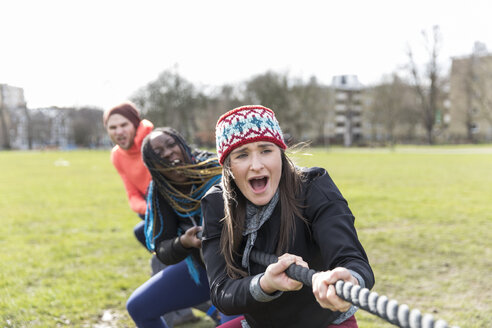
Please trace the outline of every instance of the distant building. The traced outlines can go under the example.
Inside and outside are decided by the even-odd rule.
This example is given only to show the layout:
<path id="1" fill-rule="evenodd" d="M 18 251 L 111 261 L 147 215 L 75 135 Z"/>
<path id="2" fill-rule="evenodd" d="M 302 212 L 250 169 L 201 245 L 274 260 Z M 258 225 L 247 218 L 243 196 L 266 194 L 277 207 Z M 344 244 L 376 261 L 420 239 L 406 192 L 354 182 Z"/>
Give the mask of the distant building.
<path id="1" fill-rule="evenodd" d="M 456 142 L 467 142 L 492 141 L 492 55 L 488 53 L 475 53 L 469 56 L 452 59 L 452 66 L 450 75 L 449 106 L 449 124 L 448 131 L 450 140 Z"/>
<path id="2" fill-rule="evenodd" d="M 111 148 L 111 142 L 104 129 L 102 122 L 102 110 L 95 108 L 62 108 L 54 107 L 30 109 L 26 107 L 23 89 L 0 83 L 0 149 L 44 149 L 48 148 L 65 149 L 71 149 L 76 147 L 99 148 Z"/>
<path id="3" fill-rule="evenodd" d="M 27 136 L 31 139 L 31 148 L 36 149 L 73 149 L 77 147 L 92 148 L 107 148 L 111 147 L 111 143 L 102 123 L 102 110 L 95 108 L 68 108 L 49 107 L 45 108 L 28 109 L 30 122 L 30 132 Z M 15 140 L 14 147 L 17 149 L 25 149 L 29 143 L 25 135 L 19 134 Z"/>
<path id="4" fill-rule="evenodd" d="M 70 125 L 69 109 L 64 110 L 57 108 L 27 109 L 23 88 L 11 86 L 6 84 L 0 84 L 0 149 L 36 149 L 48 147 L 67 148 L 69 145 L 69 138 L 70 134 L 68 130 Z"/>
<path id="5" fill-rule="evenodd" d="M 361 140 L 362 134 L 362 94 L 364 87 L 359 81 L 356 75 L 342 75 L 338 76 L 334 76 L 332 82 L 332 87 L 335 99 L 335 113 L 334 117 L 335 121 L 335 142 L 340 143 L 346 146 L 350 146 Z"/>
<path id="6" fill-rule="evenodd" d="M 53 107 L 48 108 L 41 108 L 35 109 L 21 108 L 12 109 L 9 111 L 10 119 L 9 129 L 10 148 L 22 150 L 31 149 L 56 148 L 65 149 L 74 147 L 72 139 L 72 134 L 70 130 L 73 109 L 64 109 Z"/>
<path id="7" fill-rule="evenodd" d="M 46 108 L 30 109 L 31 121 L 31 132 L 33 139 L 33 149 L 45 148 L 69 149 L 75 147 L 73 140 L 71 128 L 74 109 L 70 108 L 65 108 L 50 107 Z"/>
<path id="8" fill-rule="evenodd" d="M 12 131 L 12 128 L 17 119 L 16 112 L 26 112 L 26 104 L 24 96 L 24 90 L 19 87 L 11 86 L 7 84 L 0 84 L 0 149 L 9 149 L 14 148 L 12 144 L 13 141 L 11 136 L 12 132 L 18 132 L 16 131 Z"/>

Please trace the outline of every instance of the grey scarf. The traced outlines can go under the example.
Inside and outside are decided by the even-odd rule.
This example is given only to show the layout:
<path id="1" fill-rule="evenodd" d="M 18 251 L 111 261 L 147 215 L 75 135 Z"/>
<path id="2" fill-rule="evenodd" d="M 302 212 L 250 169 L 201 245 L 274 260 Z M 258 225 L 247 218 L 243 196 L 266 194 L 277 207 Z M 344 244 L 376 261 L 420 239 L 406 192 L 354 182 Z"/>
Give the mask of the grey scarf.
<path id="1" fill-rule="evenodd" d="M 247 236 L 247 242 L 243 253 L 242 260 L 242 266 L 248 270 L 248 274 L 250 274 L 249 259 L 250 252 L 254 245 L 257 236 L 257 232 L 261 227 L 270 217 L 278 202 L 279 197 L 279 193 L 278 188 L 277 190 L 272 198 L 269 203 L 263 206 L 256 206 L 248 201 L 246 208 L 246 212 L 245 229 L 242 236 Z"/>

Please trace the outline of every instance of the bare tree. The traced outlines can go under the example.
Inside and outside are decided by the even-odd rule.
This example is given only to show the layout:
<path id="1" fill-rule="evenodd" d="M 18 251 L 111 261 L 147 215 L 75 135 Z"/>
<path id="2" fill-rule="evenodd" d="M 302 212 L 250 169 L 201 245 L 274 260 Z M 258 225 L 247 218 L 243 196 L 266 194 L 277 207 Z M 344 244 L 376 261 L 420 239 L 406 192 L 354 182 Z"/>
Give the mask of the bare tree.
<path id="1" fill-rule="evenodd" d="M 464 123 L 466 127 L 467 137 L 468 142 L 476 142 L 474 130 L 475 126 L 474 119 L 476 109 L 474 103 L 476 102 L 475 98 L 476 93 L 477 65 L 478 58 L 473 53 L 469 59 L 466 63 L 466 72 L 461 80 L 462 84 L 462 88 L 464 92 L 464 98 L 465 106 L 463 109 L 465 116 L 465 121 Z"/>
<path id="2" fill-rule="evenodd" d="M 371 101 L 366 114 L 366 117 L 373 127 L 375 133 L 380 128 L 381 137 L 392 145 L 403 139 L 407 140 L 413 137 L 413 131 L 417 120 L 413 92 L 410 92 L 410 86 L 406 83 L 395 73 L 387 81 L 373 87 L 369 92 Z"/>
<path id="3" fill-rule="evenodd" d="M 43 147 L 50 146 L 51 136 L 53 128 L 53 121 L 50 115 L 46 115 L 42 109 L 30 110 L 29 117 L 29 123 L 26 122 L 26 130 L 30 130 L 27 135 L 28 149 L 33 149 L 33 142 L 36 147 Z"/>
<path id="4" fill-rule="evenodd" d="M 270 71 L 254 77 L 250 80 L 246 82 L 245 95 L 245 99 L 247 103 L 262 105 L 271 108 L 275 111 L 276 115 L 284 130 L 291 133 L 293 129 L 291 123 L 293 119 L 289 99 L 289 91 L 288 78 L 286 74 L 280 74 Z"/>
<path id="5" fill-rule="evenodd" d="M 317 143 L 325 144 L 325 132 L 324 130 L 327 118 L 327 113 L 331 107 L 330 101 L 330 94 L 329 89 L 320 85 L 317 80 L 313 75 L 306 84 L 300 79 L 295 82 L 289 92 L 289 98 L 291 113 L 289 115 L 295 117 L 291 124 L 295 136 L 300 139 L 310 139 L 312 135 Z"/>
<path id="6" fill-rule="evenodd" d="M 193 84 L 187 81 L 176 72 L 168 71 L 164 71 L 157 79 L 138 91 L 131 99 L 143 110 L 143 114 L 153 122 L 157 126 L 171 126 L 178 130 L 188 140 L 192 140 L 196 129 L 196 119 L 195 115 L 200 96 Z"/>
<path id="7" fill-rule="evenodd" d="M 30 149 L 30 151 L 33 147 L 33 143 L 32 126 L 32 121 L 29 110 L 26 103 L 24 103 L 23 102 L 22 107 L 24 113 L 26 125 L 26 134 L 28 145 L 28 149 Z"/>
<path id="8" fill-rule="evenodd" d="M 219 117 L 227 111 L 244 104 L 239 87 L 231 85 L 224 85 L 211 91 L 208 96 L 202 95 L 199 104 L 198 109 L 196 113 L 197 129 L 195 133 L 195 143 L 199 145 L 204 145 L 214 147 L 215 145 L 215 126 Z"/>
<path id="9" fill-rule="evenodd" d="M 436 120 L 436 116 L 439 110 L 440 102 L 441 83 L 440 68 L 438 60 L 442 39 L 439 27 L 434 25 L 430 37 L 426 31 L 422 31 L 425 43 L 425 48 L 428 56 L 428 60 L 426 64 L 426 68 L 424 73 L 421 72 L 415 61 L 412 49 L 409 47 L 407 54 L 409 59 L 409 68 L 415 90 L 420 100 L 421 112 L 423 125 L 425 128 L 427 136 L 427 141 L 430 145 L 434 143 L 434 139 Z"/>
<path id="10" fill-rule="evenodd" d="M 80 108 L 76 110 L 70 110 L 71 122 L 71 134 L 70 136 L 72 140 L 77 146 L 86 147 L 98 147 L 102 145 L 104 134 L 104 129 L 101 118 L 102 116 L 102 110 L 95 108 L 89 108 Z"/>
<path id="11" fill-rule="evenodd" d="M 399 95 L 394 91 L 399 92 L 396 86 L 397 80 L 396 82 L 397 77 L 393 75 L 393 81 L 376 86 L 370 91 L 372 100 L 368 112 L 369 119 L 372 125 L 382 127 L 384 140 L 393 145 L 395 142 L 395 128 L 397 124 L 398 115 L 397 114 L 399 102 Z"/>

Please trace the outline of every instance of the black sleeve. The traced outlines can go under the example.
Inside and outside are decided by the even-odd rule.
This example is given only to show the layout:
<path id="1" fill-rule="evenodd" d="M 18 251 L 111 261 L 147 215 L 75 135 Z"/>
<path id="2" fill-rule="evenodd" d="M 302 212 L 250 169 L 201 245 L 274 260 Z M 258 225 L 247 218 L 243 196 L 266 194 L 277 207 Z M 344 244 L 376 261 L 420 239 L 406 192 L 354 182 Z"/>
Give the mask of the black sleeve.
<path id="1" fill-rule="evenodd" d="M 226 263 L 220 251 L 220 238 L 222 230 L 222 225 L 221 220 L 224 216 L 224 212 L 222 194 L 219 188 L 212 188 L 215 192 L 209 193 L 203 198 L 201 203 L 204 220 L 204 226 L 202 244 L 203 254 L 210 286 L 211 301 L 221 312 L 228 315 L 241 314 L 250 311 L 251 307 L 260 306 L 259 302 L 254 300 L 249 290 L 249 287 L 252 277 L 233 279 L 228 276 L 226 272 Z"/>
<path id="2" fill-rule="evenodd" d="M 315 241 L 319 245 L 325 266 L 331 269 L 338 267 L 344 267 L 354 271 L 361 275 L 365 283 L 365 287 L 372 288 L 374 284 L 374 274 L 369 264 L 367 256 L 358 238 L 354 223 L 354 217 L 348 206 L 347 202 L 343 197 L 329 175 L 325 174 L 313 180 L 308 188 L 306 200 L 307 201 L 306 214 L 308 219 L 312 224 L 312 230 Z"/>
<path id="3" fill-rule="evenodd" d="M 178 233 L 178 223 L 179 217 L 172 209 L 172 208 L 163 198 L 159 196 L 159 207 L 162 217 L 163 223 L 162 228 L 159 224 L 156 228 L 162 231 L 155 243 L 156 247 L 155 249 L 156 255 L 161 262 L 167 265 L 175 264 L 180 262 L 186 258 L 193 250 L 193 248 L 185 248 L 179 240 Z M 156 219 L 160 221 L 157 217 Z"/>
<path id="4" fill-rule="evenodd" d="M 180 243 L 179 237 L 176 237 L 172 239 L 166 239 L 159 242 L 156 246 L 156 255 L 161 262 L 167 265 L 175 264 L 180 262 L 186 258 L 191 252 L 193 248 L 186 248 Z"/>

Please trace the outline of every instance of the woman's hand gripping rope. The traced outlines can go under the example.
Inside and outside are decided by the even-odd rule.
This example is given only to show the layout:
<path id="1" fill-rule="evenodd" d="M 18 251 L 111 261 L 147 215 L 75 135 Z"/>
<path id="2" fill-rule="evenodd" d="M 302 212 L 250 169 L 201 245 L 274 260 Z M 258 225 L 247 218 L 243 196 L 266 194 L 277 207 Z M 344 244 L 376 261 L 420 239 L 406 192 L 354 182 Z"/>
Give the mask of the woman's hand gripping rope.
<path id="1" fill-rule="evenodd" d="M 325 285 L 329 281 L 339 280 L 335 282 L 335 291 L 337 296 L 350 303 L 381 318 L 394 325 L 403 328 L 459 328 L 455 326 L 448 326 L 444 320 L 440 320 L 435 321 L 432 315 L 428 314 L 422 315 L 418 309 L 410 310 L 406 304 L 399 305 L 396 300 L 390 300 L 384 295 L 379 296 L 376 292 L 372 292 L 366 288 L 362 288 L 348 279 L 348 282 L 343 279 L 348 277 L 344 271 L 339 269 L 319 273 L 304 266 L 297 265 L 293 262 L 284 272 L 291 278 L 301 282 L 306 285 L 317 284 Z M 250 255 L 250 259 L 254 262 L 267 267 L 271 264 L 277 262 L 277 257 L 272 254 L 267 254 L 253 249 Z M 326 294 L 327 299 L 332 297 L 332 293 L 328 297 L 328 290 L 332 287 L 327 287 Z M 340 306 L 345 307 L 345 303 L 338 303 Z M 312 278 L 317 274 L 319 274 L 316 278 Z M 313 292 L 316 287 L 313 287 Z"/>
<path id="2" fill-rule="evenodd" d="M 321 307 L 330 309 L 332 311 L 336 311 L 345 312 L 349 310 L 352 304 L 344 300 L 337 295 L 335 287 L 335 283 L 340 280 L 351 283 L 354 285 L 359 285 L 358 280 L 350 274 L 349 270 L 339 267 L 331 270 L 315 273 L 312 278 L 312 287 L 313 293 L 316 299 L 321 306 Z"/>
<path id="3" fill-rule="evenodd" d="M 198 234 L 202 232 L 202 227 L 200 226 L 195 226 L 186 230 L 186 232 L 180 236 L 180 241 L 183 246 L 183 247 L 188 248 L 201 248 L 201 234 L 199 238 Z"/>
<path id="4" fill-rule="evenodd" d="M 339 280 L 343 280 L 358 285 L 358 281 L 350 273 L 346 268 L 337 268 L 333 270 L 316 273 L 312 276 L 311 283 L 306 285 L 312 285 L 313 293 L 321 307 L 336 311 L 345 312 L 350 308 L 351 304 L 337 296 L 335 288 L 335 283 Z M 308 264 L 299 256 L 286 253 L 278 257 L 278 261 L 268 265 L 265 273 L 260 280 L 260 285 L 263 291 L 269 294 L 279 291 L 295 291 L 302 288 L 303 282 L 289 277 L 286 271 L 292 264 L 305 268 L 309 270 Z"/>
<path id="5" fill-rule="evenodd" d="M 286 253 L 279 257 L 277 262 L 268 265 L 264 275 L 260 278 L 260 286 L 265 293 L 271 294 L 277 291 L 295 291 L 301 289 L 304 283 L 293 279 L 288 276 L 285 271 L 293 264 L 308 268 L 308 265 L 301 257 Z"/>

